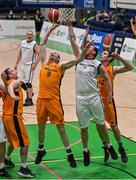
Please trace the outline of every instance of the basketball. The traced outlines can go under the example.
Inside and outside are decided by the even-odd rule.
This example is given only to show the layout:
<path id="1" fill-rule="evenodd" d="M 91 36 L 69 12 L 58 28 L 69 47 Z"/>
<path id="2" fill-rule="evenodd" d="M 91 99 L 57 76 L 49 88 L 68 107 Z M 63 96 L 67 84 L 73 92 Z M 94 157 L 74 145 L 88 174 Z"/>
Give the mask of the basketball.
<path id="1" fill-rule="evenodd" d="M 55 23 L 57 23 L 59 19 L 60 13 L 61 12 L 57 9 L 52 9 L 50 10 L 49 10 L 48 14 L 48 18 L 50 22 Z"/>

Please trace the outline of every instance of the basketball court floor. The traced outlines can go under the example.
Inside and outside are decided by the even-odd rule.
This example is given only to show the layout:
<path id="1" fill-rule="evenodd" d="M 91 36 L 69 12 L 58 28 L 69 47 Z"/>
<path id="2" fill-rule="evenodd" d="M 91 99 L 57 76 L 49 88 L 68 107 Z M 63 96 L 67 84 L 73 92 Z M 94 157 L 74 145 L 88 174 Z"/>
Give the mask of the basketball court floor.
<path id="1" fill-rule="evenodd" d="M 39 165 L 34 165 L 34 161 L 36 154 L 38 141 L 35 106 L 38 93 L 38 81 L 39 71 L 41 67 L 40 62 L 35 72 L 33 84 L 34 90 L 34 106 L 28 107 L 24 107 L 24 122 L 26 125 L 31 143 L 29 154 L 28 163 L 30 167 L 36 174 L 36 179 L 135 179 L 136 177 L 136 132 L 136 91 L 135 93 L 136 85 L 136 73 L 132 72 L 129 72 L 125 74 L 118 75 L 115 79 L 115 85 L 114 90 L 115 101 L 117 109 L 118 121 L 126 151 L 128 154 L 129 160 L 127 164 L 123 164 L 120 159 L 120 158 L 116 161 L 111 160 L 105 165 L 103 162 L 103 151 L 101 147 L 102 145 L 100 141 L 94 124 L 90 122 L 89 134 L 90 132 L 89 146 L 92 153 L 92 164 L 88 167 L 84 167 L 82 161 L 82 146 L 80 136 L 80 131 L 75 111 L 75 85 L 74 81 L 75 79 L 74 68 L 67 71 L 63 79 L 61 87 L 62 101 L 64 109 L 66 125 L 66 129 L 68 133 L 70 140 L 78 165 L 78 167 L 74 169 L 70 168 L 66 159 L 65 151 L 60 140 L 56 129 L 54 125 L 47 125 L 45 146 L 47 150 L 47 154 L 44 158 L 44 161 Z M 0 36 L 0 73 L 7 67 L 13 68 L 16 61 L 19 43 L 20 43 L 20 40 L 14 39 L 6 39 Z M 16 163 L 16 168 L 8 170 L 15 179 L 19 179 L 19 176 L 15 174 L 19 167 L 20 161 L 19 155 L 19 151 L 15 150 L 13 154 L 12 160 Z M 61 62 L 66 62 L 75 58 L 73 57 L 75 56 L 61 52 L 59 52 L 61 57 Z M 109 130 L 111 141 L 117 151 L 117 145 L 114 139 L 112 131 Z M 47 49 L 47 56 L 53 50 Z M 0 104 L 0 114 L 2 111 L 2 101 Z"/>

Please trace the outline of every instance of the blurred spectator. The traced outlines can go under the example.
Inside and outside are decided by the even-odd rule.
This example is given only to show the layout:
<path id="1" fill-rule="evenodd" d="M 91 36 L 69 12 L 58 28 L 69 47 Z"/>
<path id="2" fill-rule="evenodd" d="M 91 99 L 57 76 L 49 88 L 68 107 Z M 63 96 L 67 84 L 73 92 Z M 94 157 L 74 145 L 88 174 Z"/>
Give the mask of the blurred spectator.
<path id="1" fill-rule="evenodd" d="M 26 11 L 23 11 L 21 18 L 23 20 L 29 20 L 31 18 L 28 16 Z"/>
<path id="2" fill-rule="evenodd" d="M 86 23 L 87 19 L 87 17 L 83 16 L 82 16 L 80 20 L 80 24 L 84 24 L 83 25 Z"/>
<path id="3" fill-rule="evenodd" d="M 130 20 L 132 32 L 133 32 L 134 38 L 136 38 L 136 16 L 134 17 Z"/>
<path id="4" fill-rule="evenodd" d="M 110 15 L 105 11 L 98 11 L 96 15 L 96 21 L 109 22 L 110 20 Z"/>
<path id="5" fill-rule="evenodd" d="M 7 14 L 7 19 L 16 19 L 16 15 L 13 13 L 13 10 L 10 10 L 8 16 Z"/>
<path id="6" fill-rule="evenodd" d="M 34 16 L 35 24 L 36 32 L 36 36 L 35 40 L 39 45 L 40 41 L 40 34 L 42 27 L 44 19 L 44 17 L 41 13 L 40 9 L 37 9 L 35 15 Z"/>
<path id="7" fill-rule="evenodd" d="M 123 27 L 124 21 L 124 11 L 126 10 L 120 9 L 122 10 L 119 9 L 114 11 L 113 10 L 111 17 L 111 23 L 116 24 L 121 24 Z"/>

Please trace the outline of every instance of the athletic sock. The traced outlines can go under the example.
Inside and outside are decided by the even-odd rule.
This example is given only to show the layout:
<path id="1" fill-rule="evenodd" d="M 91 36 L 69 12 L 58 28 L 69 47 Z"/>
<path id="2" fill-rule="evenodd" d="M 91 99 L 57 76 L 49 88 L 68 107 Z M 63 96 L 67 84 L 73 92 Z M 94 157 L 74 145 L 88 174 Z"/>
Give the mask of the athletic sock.
<path id="1" fill-rule="evenodd" d="M 72 152 L 71 147 L 66 147 L 66 151 L 68 155 L 72 154 Z"/>
<path id="2" fill-rule="evenodd" d="M 43 151 L 44 149 L 44 144 L 39 144 L 38 149 L 38 151 Z"/>
<path id="3" fill-rule="evenodd" d="M 85 149 L 82 151 L 87 152 L 89 151 L 88 148 L 83 148 Z"/>
<path id="4" fill-rule="evenodd" d="M 107 144 L 107 146 L 109 149 L 112 145 L 113 144 Z"/>
<path id="5" fill-rule="evenodd" d="M 4 167 L 4 163 L 0 163 L 0 169 L 3 169 Z"/>
<path id="6" fill-rule="evenodd" d="M 103 141 L 103 145 L 106 146 L 106 141 Z"/>
<path id="7" fill-rule="evenodd" d="M 123 147 L 123 143 L 122 142 L 118 142 L 119 147 Z"/>
<path id="8" fill-rule="evenodd" d="M 27 166 L 27 164 L 25 163 L 21 163 L 21 167 L 26 168 Z"/>
<path id="9" fill-rule="evenodd" d="M 9 156 L 4 157 L 7 159 L 5 160 L 9 160 L 8 161 L 12 158 Z"/>

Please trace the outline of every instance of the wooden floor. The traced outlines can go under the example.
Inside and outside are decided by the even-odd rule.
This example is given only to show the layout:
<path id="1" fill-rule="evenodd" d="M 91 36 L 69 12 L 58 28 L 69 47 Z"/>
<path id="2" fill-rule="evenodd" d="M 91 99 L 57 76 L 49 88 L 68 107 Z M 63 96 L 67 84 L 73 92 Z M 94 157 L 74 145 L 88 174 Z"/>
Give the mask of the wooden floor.
<path id="1" fill-rule="evenodd" d="M 115 85 L 114 90 L 115 88 L 114 94 L 118 117 L 118 122 L 121 132 L 121 134 L 132 139 L 136 141 L 136 73 L 132 72 L 129 72 L 124 74 L 118 75 L 115 79 Z M 65 117 L 65 121 L 77 121 L 77 119 L 75 109 L 75 77 L 74 68 L 68 70 L 65 75 L 63 79 L 61 87 L 62 101 L 64 107 Z M 16 61 L 18 49 L 19 41 L 15 40 L 10 40 L 0 39 L 0 72 L 1 72 L 6 68 L 8 67 L 13 68 Z M 24 114 L 23 116 L 26 124 L 35 123 L 36 123 L 36 120 L 35 105 L 33 106 L 24 108 Z M 34 103 L 36 103 L 36 99 L 38 94 L 38 77 L 39 71 L 41 67 L 41 64 L 39 64 L 35 72 L 33 84 L 35 96 L 34 94 Z M 65 53 L 59 52 L 61 57 L 62 62 L 66 62 L 75 58 L 73 56 Z M 47 58 L 51 50 L 47 48 Z M 0 108 L 0 113 L 1 111 L 2 103 L 1 101 Z"/>

